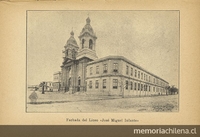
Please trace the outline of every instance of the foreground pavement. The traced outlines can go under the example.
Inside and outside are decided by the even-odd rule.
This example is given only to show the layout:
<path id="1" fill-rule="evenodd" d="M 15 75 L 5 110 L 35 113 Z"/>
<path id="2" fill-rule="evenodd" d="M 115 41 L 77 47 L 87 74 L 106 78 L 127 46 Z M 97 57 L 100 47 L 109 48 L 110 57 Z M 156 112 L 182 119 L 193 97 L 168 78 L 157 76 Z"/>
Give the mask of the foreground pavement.
<path id="1" fill-rule="evenodd" d="M 100 113 L 119 112 L 119 113 L 130 112 L 174 112 L 178 111 L 178 95 L 159 96 L 145 97 L 121 98 L 123 97 L 117 96 L 94 96 L 88 95 L 85 93 L 74 94 L 62 93 L 54 93 L 50 92 L 48 93 L 42 94 L 38 91 L 38 97 L 37 104 L 30 104 L 28 97 L 27 100 L 27 112 L 34 113 Z"/>

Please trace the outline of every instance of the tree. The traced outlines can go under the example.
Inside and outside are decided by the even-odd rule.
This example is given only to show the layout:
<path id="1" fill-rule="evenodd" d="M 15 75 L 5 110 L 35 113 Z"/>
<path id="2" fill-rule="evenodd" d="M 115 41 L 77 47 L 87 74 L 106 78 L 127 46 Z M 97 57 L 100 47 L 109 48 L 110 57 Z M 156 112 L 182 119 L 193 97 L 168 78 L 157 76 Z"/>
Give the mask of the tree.
<path id="1" fill-rule="evenodd" d="M 178 95 L 178 90 L 173 84 L 172 87 L 170 89 L 171 94 L 176 94 L 177 93 Z"/>
<path id="2" fill-rule="evenodd" d="M 45 94 L 44 90 L 45 82 L 41 82 L 39 85 L 39 87 L 42 87 L 42 94 Z"/>
<path id="3" fill-rule="evenodd" d="M 170 88 L 170 86 L 166 86 L 165 89 L 166 91 L 166 95 L 171 94 L 169 93 L 170 91 L 171 86 Z"/>

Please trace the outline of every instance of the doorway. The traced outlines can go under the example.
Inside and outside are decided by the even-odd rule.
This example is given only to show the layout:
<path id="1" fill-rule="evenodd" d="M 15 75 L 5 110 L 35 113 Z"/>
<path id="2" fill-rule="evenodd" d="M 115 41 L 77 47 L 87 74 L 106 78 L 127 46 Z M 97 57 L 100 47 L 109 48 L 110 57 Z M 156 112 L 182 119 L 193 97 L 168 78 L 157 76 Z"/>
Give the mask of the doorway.
<path id="1" fill-rule="evenodd" d="M 81 81 L 80 77 L 79 76 L 78 83 L 78 87 L 77 91 L 80 91 Z"/>

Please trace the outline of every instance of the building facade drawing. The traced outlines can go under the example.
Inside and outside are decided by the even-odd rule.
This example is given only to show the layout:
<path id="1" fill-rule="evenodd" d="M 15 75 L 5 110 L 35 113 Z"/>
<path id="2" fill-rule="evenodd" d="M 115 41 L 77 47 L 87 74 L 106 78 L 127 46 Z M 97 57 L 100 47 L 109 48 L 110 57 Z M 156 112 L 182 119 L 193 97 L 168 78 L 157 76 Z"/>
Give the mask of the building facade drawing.
<path id="1" fill-rule="evenodd" d="M 87 63 L 96 59 L 97 59 L 96 50 L 95 52 L 96 40 L 97 38 L 90 24 L 90 19 L 89 16 L 86 20 L 86 24 L 83 28 L 79 36 L 80 46 L 80 48 L 78 45 L 74 37 L 74 31 L 70 32 L 71 36 L 67 41 L 66 45 L 64 46 L 63 57 L 64 61 L 61 67 L 62 73 L 61 83 L 62 89 L 63 89 L 72 93 L 79 91 L 86 91 L 87 86 L 86 85 L 86 69 Z"/>
<path id="2" fill-rule="evenodd" d="M 97 37 L 90 23 L 91 21 L 89 17 L 86 20 L 86 24 L 83 28 L 79 36 L 79 46 L 74 38 L 74 34 L 73 30 L 70 34 L 71 35 L 64 47 L 63 54 L 63 62 L 61 66 L 61 80 L 60 78 L 61 89 L 71 93 L 82 91 L 86 91 L 91 94 L 112 95 L 121 95 L 123 96 L 128 95 L 143 96 L 156 95 L 160 95 L 167 94 L 167 87 L 169 83 L 163 79 L 149 72 L 138 65 L 129 60 L 122 56 L 109 56 L 102 58 L 98 59 L 96 52 L 96 43 Z"/>
<path id="3" fill-rule="evenodd" d="M 109 57 L 102 58 L 88 63 L 87 66 L 87 75 L 86 80 L 88 87 L 87 92 L 91 94 L 111 95 L 134 96 L 143 96 L 158 95 L 162 95 L 167 94 L 167 90 L 166 87 L 168 86 L 168 82 L 149 72 L 144 69 L 131 61 L 122 56 L 107 56 Z"/>

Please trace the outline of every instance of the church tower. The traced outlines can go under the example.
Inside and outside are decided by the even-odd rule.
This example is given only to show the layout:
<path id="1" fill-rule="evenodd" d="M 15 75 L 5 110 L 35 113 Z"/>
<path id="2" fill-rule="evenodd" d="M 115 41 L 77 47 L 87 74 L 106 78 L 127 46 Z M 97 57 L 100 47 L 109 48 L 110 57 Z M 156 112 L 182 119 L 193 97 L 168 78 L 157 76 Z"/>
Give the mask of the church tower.
<path id="1" fill-rule="evenodd" d="M 76 41 L 74 37 L 74 33 L 73 31 L 69 34 L 71 35 L 69 39 L 67 41 L 64 47 L 63 56 L 63 62 L 61 67 L 62 71 L 62 77 L 61 81 L 62 81 L 61 85 L 63 89 L 63 90 L 68 91 L 72 92 L 71 93 L 75 91 L 74 87 L 76 86 L 76 81 L 77 65 L 78 63 L 76 59 L 77 53 L 79 48 Z"/>
<path id="2" fill-rule="evenodd" d="M 75 60 L 76 58 L 77 53 L 79 48 L 76 41 L 74 37 L 74 33 L 72 30 L 70 34 L 71 34 L 71 35 L 69 39 L 67 41 L 66 45 L 63 47 L 65 48 L 63 52 L 63 56 L 64 62 L 63 63 L 71 60 Z"/>
<path id="3" fill-rule="evenodd" d="M 81 32 L 79 37 L 80 43 L 80 48 L 78 52 L 77 59 L 83 58 L 85 57 L 90 59 L 93 60 L 97 59 L 96 50 L 95 52 L 96 46 L 96 39 L 97 39 L 96 35 L 93 30 L 93 29 L 90 24 L 91 21 L 89 17 L 86 20 L 86 24 L 83 28 Z"/>
<path id="4" fill-rule="evenodd" d="M 83 28 L 79 36 L 80 43 L 79 47 L 74 37 L 74 33 L 72 30 L 71 35 L 64 47 L 65 48 L 63 52 L 63 59 L 64 59 L 61 67 L 62 71 L 62 75 L 61 84 L 62 87 L 65 91 L 73 94 L 73 93 L 81 91 L 86 91 L 87 86 L 86 77 L 86 71 L 87 63 L 96 59 L 97 59 L 96 50 L 95 52 L 96 44 L 96 40 L 97 38 L 90 24 L 90 20 L 89 16 L 86 20 L 86 24 Z"/>

